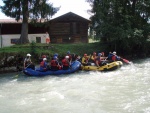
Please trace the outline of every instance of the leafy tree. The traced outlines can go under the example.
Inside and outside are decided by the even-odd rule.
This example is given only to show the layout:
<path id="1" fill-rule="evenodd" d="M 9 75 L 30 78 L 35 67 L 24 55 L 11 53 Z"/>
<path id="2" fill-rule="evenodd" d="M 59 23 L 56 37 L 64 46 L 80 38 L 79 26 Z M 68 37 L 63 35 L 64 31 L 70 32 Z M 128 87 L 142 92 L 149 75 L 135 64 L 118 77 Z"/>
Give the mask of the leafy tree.
<path id="1" fill-rule="evenodd" d="M 7 16 L 14 18 L 18 21 L 21 19 L 22 21 L 22 26 L 20 40 L 19 42 L 22 44 L 24 43 L 28 43 L 28 22 L 31 21 L 35 23 L 40 21 L 41 23 L 43 20 L 45 21 L 49 20 L 59 9 L 60 8 L 55 8 L 52 6 L 54 5 L 47 2 L 49 0 L 3 0 L 4 6 L 0 6 L 1 9 L 3 13 Z"/>
<path id="2" fill-rule="evenodd" d="M 97 37 L 100 37 L 101 41 L 110 43 L 109 49 L 112 50 L 122 51 L 122 53 L 129 52 L 135 53 L 139 51 L 143 51 L 144 46 L 147 38 L 150 31 L 150 26 L 148 22 L 150 19 L 150 1 L 148 0 L 86 0 L 91 4 L 92 8 L 90 11 L 93 15 L 91 17 L 92 23 L 92 27 L 96 32 Z"/>

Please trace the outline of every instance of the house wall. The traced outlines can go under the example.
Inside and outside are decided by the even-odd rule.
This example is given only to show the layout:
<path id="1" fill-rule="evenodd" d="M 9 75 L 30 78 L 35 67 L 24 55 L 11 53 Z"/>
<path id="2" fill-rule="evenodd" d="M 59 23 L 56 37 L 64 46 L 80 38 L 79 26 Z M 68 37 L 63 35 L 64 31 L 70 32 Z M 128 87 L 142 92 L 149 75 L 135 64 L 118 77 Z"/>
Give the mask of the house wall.
<path id="1" fill-rule="evenodd" d="M 51 39 L 51 42 L 54 43 L 82 43 L 80 42 L 84 43 L 88 43 L 88 23 L 84 22 L 53 22 L 55 23 L 50 23 L 49 31 Z"/>
<path id="2" fill-rule="evenodd" d="M 20 38 L 21 30 L 22 23 L 15 23 L 15 20 L 14 23 L 0 23 L 1 27 L 0 25 L 0 48 L 5 47 L 11 46 L 16 44 L 12 42 L 15 42 Z M 47 36 L 46 34 L 47 28 L 46 28 L 43 26 L 39 27 L 41 26 L 35 26 L 31 24 L 29 24 L 28 29 L 28 36 L 29 42 L 33 42 L 31 41 L 37 42 L 37 38 L 38 37 L 39 37 L 38 39 L 40 39 L 40 42 L 38 43 L 46 43 L 46 36 Z"/>
<path id="3" fill-rule="evenodd" d="M 0 48 L 5 47 L 11 46 L 16 44 L 13 44 L 13 42 L 16 42 L 14 41 L 20 38 L 20 34 L 14 34 L 16 35 L 12 34 L 8 34 L 10 35 L 1 35 L 0 42 Z M 37 42 L 36 37 L 40 37 L 41 41 L 40 43 L 46 43 L 46 35 L 47 37 L 46 33 L 42 33 L 44 34 L 29 34 L 28 37 L 30 44 L 32 41 L 36 42 L 36 40 Z"/>

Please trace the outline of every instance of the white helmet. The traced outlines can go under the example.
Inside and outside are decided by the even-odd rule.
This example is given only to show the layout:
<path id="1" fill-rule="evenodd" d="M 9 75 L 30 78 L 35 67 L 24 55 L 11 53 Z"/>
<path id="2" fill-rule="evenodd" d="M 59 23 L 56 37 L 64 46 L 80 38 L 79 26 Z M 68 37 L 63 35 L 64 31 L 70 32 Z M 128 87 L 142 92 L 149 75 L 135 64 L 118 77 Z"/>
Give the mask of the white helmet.
<path id="1" fill-rule="evenodd" d="M 113 53 L 114 54 L 116 54 L 115 50 Z"/>
<path id="2" fill-rule="evenodd" d="M 27 56 L 31 56 L 28 52 Z"/>
<path id="3" fill-rule="evenodd" d="M 48 59 L 47 58 L 43 58 L 44 61 Z"/>
<path id="4" fill-rule="evenodd" d="M 66 59 L 70 58 L 68 57 L 70 56 L 65 56 Z"/>

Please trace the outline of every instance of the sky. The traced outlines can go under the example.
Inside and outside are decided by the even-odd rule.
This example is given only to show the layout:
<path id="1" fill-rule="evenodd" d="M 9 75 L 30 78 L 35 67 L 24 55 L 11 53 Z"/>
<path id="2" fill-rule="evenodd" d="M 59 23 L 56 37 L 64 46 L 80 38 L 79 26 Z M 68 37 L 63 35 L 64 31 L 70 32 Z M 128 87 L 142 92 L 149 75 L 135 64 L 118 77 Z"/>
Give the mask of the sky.
<path id="1" fill-rule="evenodd" d="M 51 18 L 55 18 L 60 16 L 66 13 L 71 12 L 72 12 L 87 19 L 91 18 L 90 17 L 90 16 L 87 12 L 87 10 L 91 9 L 90 5 L 88 5 L 90 4 L 84 1 L 86 0 L 49 0 L 50 3 L 53 3 L 53 7 L 60 7 L 60 10 Z M 5 16 L 0 10 L 0 19 L 9 19 L 10 17 Z M 3 5 L 3 4 L 2 0 L 0 0 L 0 5 L 4 6 Z"/>

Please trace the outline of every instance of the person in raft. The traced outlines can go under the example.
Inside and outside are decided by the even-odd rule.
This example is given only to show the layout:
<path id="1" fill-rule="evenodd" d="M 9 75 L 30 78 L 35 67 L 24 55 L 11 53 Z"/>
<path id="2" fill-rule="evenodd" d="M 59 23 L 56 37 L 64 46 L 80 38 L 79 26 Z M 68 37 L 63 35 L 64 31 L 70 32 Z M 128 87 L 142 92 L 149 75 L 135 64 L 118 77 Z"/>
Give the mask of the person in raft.
<path id="1" fill-rule="evenodd" d="M 61 69 L 61 65 L 60 67 L 57 56 L 54 56 L 51 61 L 50 63 L 51 69 L 52 71 L 56 71 Z"/>
<path id="2" fill-rule="evenodd" d="M 93 53 L 90 59 L 91 63 L 95 63 L 95 61 L 97 57 L 96 52 L 93 52 Z"/>
<path id="3" fill-rule="evenodd" d="M 31 54 L 28 53 L 26 56 L 26 58 L 24 60 L 24 64 L 23 65 L 24 69 L 29 68 L 33 68 L 31 69 L 35 70 L 35 67 L 31 60 Z"/>
<path id="4" fill-rule="evenodd" d="M 82 62 L 81 62 L 83 66 L 87 66 L 92 64 L 88 62 L 89 60 L 89 56 L 86 55 L 88 54 L 84 54 L 84 56 L 82 58 Z"/>
<path id="5" fill-rule="evenodd" d="M 62 60 L 62 64 L 63 68 L 61 69 L 65 70 L 68 70 L 70 66 L 69 57 L 70 56 L 64 56 L 66 57 Z"/>
<path id="6" fill-rule="evenodd" d="M 43 58 L 43 60 L 44 61 L 40 62 L 40 71 L 47 71 L 48 70 L 47 66 L 48 66 L 47 62 L 47 58 Z"/>
<path id="7" fill-rule="evenodd" d="M 42 62 L 43 60 L 43 58 L 47 58 L 47 56 L 46 55 L 42 55 L 39 59 L 39 62 Z"/>
<path id="8" fill-rule="evenodd" d="M 70 52 L 71 51 L 67 51 L 66 57 L 67 56 L 69 56 L 69 58 L 68 58 L 70 65 L 72 61 L 72 56 Z"/>
<path id="9" fill-rule="evenodd" d="M 111 58 L 112 61 L 116 61 L 120 60 L 120 57 L 116 55 L 116 52 L 114 51 Z"/>

